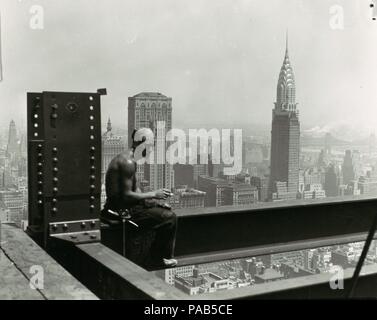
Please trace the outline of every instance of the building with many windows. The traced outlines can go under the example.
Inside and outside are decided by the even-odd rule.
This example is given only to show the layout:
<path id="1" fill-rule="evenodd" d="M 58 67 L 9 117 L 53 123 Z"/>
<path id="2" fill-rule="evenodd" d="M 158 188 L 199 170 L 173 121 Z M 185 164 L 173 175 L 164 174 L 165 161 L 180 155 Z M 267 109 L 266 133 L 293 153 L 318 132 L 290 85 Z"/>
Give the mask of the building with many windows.
<path id="1" fill-rule="evenodd" d="M 186 185 L 182 185 L 184 186 L 178 186 L 174 189 L 175 199 L 176 199 L 175 208 L 203 208 L 204 206 L 205 199 L 206 193 L 203 191 L 198 190 L 191 188 L 190 188 Z"/>
<path id="2" fill-rule="evenodd" d="M 102 180 L 104 183 L 104 177 L 107 170 L 109 164 L 114 157 L 119 154 L 126 150 L 125 142 L 121 136 L 116 135 L 113 133 L 110 118 L 108 120 L 106 132 L 102 135 Z"/>
<path id="3" fill-rule="evenodd" d="M 132 142 L 132 134 L 135 129 L 146 128 L 150 128 L 154 134 L 154 147 L 153 164 L 138 165 L 137 172 L 138 181 L 149 181 L 150 188 L 154 190 L 162 188 L 172 189 L 174 186 L 174 173 L 173 166 L 166 163 L 166 151 L 168 147 L 168 143 L 166 140 L 166 133 L 172 129 L 172 98 L 166 96 L 157 92 L 143 92 L 128 98 L 128 145 L 131 146 Z"/>
<path id="4" fill-rule="evenodd" d="M 275 198 L 275 200 L 284 200 L 295 197 L 298 191 L 299 179 L 299 160 L 300 138 L 300 132 L 299 113 L 297 109 L 295 79 L 288 52 L 288 44 L 287 42 L 285 56 L 280 72 L 277 88 L 277 97 L 272 114 L 271 149 L 270 176 L 270 199 Z M 276 189 L 280 186 L 280 191 Z"/>

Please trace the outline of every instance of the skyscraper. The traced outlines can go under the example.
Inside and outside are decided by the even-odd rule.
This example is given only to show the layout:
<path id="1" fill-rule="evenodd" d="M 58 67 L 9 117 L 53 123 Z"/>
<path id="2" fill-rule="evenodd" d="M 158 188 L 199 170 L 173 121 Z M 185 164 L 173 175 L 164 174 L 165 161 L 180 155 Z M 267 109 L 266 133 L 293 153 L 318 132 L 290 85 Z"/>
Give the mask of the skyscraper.
<path id="1" fill-rule="evenodd" d="M 160 93 L 154 92 L 144 92 L 128 98 L 128 132 L 129 146 L 132 146 L 132 134 L 134 129 L 145 128 L 149 128 L 153 131 L 155 139 L 154 146 L 154 164 L 138 165 L 137 175 L 138 181 L 148 180 L 151 189 L 169 188 L 170 189 L 174 187 L 174 172 L 172 166 L 166 163 L 165 155 L 168 146 L 166 140 L 166 133 L 172 129 L 172 98 L 166 96 Z M 159 125 L 165 124 L 164 128 Z"/>
<path id="2" fill-rule="evenodd" d="M 336 171 L 334 164 L 330 164 L 326 170 L 324 187 L 326 194 L 327 197 L 331 197 L 340 195 L 339 194 L 339 178 Z"/>
<path id="3" fill-rule="evenodd" d="M 360 162 L 360 153 L 356 150 L 352 151 L 350 150 L 346 150 L 343 163 L 342 166 L 343 179 L 343 183 L 347 185 L 358 179 L 361 173 Z"/>
<path id="4" fill-rule="evenodd" d="M 106 132 L 103 134 L 102 139 L 102 181 L 104 181 L 104 177 L 107 170 L 109 164 L 114 157 L 119 154 L 125 151 L 125 141 L 123 141 L 122 137 L 118 136 L 113 133 L 110 118 L 108 120 Z"/>
<path id="5" fill-rule="evenodd" d="M 9 157 L 12 156 L 19 154 L 20 150 L 19 144 L 18 143 L 16 126 L 14 121 L 12 119 L 9 126 L 8 140 L 7 149 L 7 154 Z"/>
<path id="6" fill-rule="evenodd" d="M 277 88 L 277 97 L 272 114 L 271 149 L 270 178 L 270 198 L 276 200 L 282 200 L 296 198 L 298 190 L 299 178 L 299 162 L 300 128 L 296 99 L 296 88 L 293 70 L 289 59 L 288 48 L 288 41 L 286 41 L 286 50 L 284 60 L 280 72 Z M 279 185 L 279 193 L 277 193 L 276 185 Z"/>

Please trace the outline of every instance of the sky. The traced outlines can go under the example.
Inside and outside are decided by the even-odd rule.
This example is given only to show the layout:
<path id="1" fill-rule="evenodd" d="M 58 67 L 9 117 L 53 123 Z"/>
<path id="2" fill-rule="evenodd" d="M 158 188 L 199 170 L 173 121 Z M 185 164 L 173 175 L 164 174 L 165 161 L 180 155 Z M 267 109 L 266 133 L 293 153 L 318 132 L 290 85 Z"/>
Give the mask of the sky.
<path id="1" fill-rule="evenodd" d="M 319 1 L 295 0 L 215 0 L 1 0 L 0 4 L 1 18 L 3 79 L 0 83 L 0 126 L 6 126 L 12 118 L 20 128 L 26 127 L 26 91 L 95 91 L 106 86 L 108 94 L 102 101 L 102 119 L 105 124 L 109 115 L 115 126 L 127 127 L 127 98 L 143 91 L 157 91 L 173 98 L 173 127 L 196 128 L 204 125 L 222 128 L 259 125 L 270 129 L 273 104 L 276 98 L 276 85 L 284 55 L 286 30 L 289 34 L 289 52 L 296 80 L 296 93 L 302 129 L 315 132 L 330 131 L 340 127 L 372 133 L 377 125 L 377 21 L 371 20 L 372 12 L 369 0 L 323 0 Z M 44 29 L 32 29 L 29 24 L 34 15 L 30 10 L 36 5 L 43 9 Z M 331 29 L 330 20 L 333 16 L 334 5 L 340 5 L 344 15 L 343 29 Z"/>

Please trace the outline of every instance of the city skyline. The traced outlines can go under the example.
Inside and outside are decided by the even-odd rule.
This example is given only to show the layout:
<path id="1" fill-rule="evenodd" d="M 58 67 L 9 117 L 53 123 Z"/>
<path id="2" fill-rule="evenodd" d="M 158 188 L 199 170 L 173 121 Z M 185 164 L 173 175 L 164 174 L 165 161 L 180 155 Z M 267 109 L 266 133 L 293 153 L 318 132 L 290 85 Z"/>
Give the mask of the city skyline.
<path id="1" fill-rule="evenodd" d="M 329 25 L 329 4 L 311 3 L 303 7 L 301 1 L 294 1 L 289 4 L 274 0 L 267 9 L 258 6 L 258 11 L 253 10 L 255 5 L 246 1 L 229 2 L 224 0 L 216 5 L 195 1 L 182 8 L 171 3 L 151 5 L 157 10 L 164 10 L 165 14 L 158 17 L 148 17 L 156 28 L 147 30 L 132 17 L 149 4 L 141 3 L 136 12 L 132 1 L 126 4 L 113 0 L 114 7 L 101 4 L 93 8 L 93 13 L 102 10 L 115 16 L 112 21 L 104 19 L 101 27 L 93 28 L 91 13 L 79 18 L 84 27 L 78 27 L 73 17 L 86 8 L 87 1 L 72 2 L 69 10 L 60 10 L 62 5 L 56 2 L 52 5 L 42 1 L 42 6 L 46 9 L 44 30 L 28 29 L 28 4 L 4 2 L 0 10 L 6 8 L 2 23 L 3 32 L 12 33 L 12 41 L 7 37 L 3 37 L 4 79 L 1 83 L 0 92 L 4 105 L 13 105 L 6 112 L 6 118 L 13 118 L 22 129 L 25 123 L 24 90 L 74 90 L 82 91 L 107 84 L 109 95 L 104 98 L 103 118 L 113 117 L 115 127 L 127 123 L 126 106 L 128 96 L 144 91 L 168 92 L 175 102 L 174 118 L 177 127 L 202 125 L 207 124 L 210 113 L 212 126 L 225 126 L 227 122 L 234 122 L 239 127 L 260 123 L 269 126 L 270 108 L 270 97 L 274 91 L 273 83 L 277 77 L 274 67 L 280 60 L 279 52 L 284 42 L 283 30 L 289 29 L 296 70 L 300 71 L 299 101 L 307 108 L 301 120 L 305 124 L 303 129 L 315 133 L 331 130 L 336 130 L 344 125 L 350 126 L 366 135 L 375 131 L 372 116 L 377 99 L 373 89 L 374 78 L 376 45 L 368 39 L 376 33 L 367 20 L 368 8 L 344 0 L 340 4 L 344 10 L 344 30 L 332 30 Z M 52 48 L 46 40 L 52 37 L 51 45 L 61 49 L 62 54 L 59 61 L 44 59 L 41 51 L 37 49 L 26 56 L 10 55 L 11 49 L 21 52 L 23 47 L 35 43 L 34 48 L 44 47 L 45 54 L 52 54 Z M 46 75 L 30 81 L 28 70 L 42 69 L 49 68 L 52 78 Z M 183 17 L 172 22 L 175 28 L 167 30 L 163 20 L 170 16 Z M 102 46 L 85 39 L 92 39 L 94 30 L 102 40 L 108 38 Z M 59 27 L 59 23 L 65 23 L 69 17 L 70 27 L 63 33 Z M 81 66 L 91 62 L 96 67 L 80 73 Z M 16 80 L 13 76 L 20 68 L 24 69 L 24 77 Z M 196 28 L 190 29 L 190 21 L 198 21 L 202 34 Z M 219 16 L 211 15 L 212 23 L 204 17 L 214 10 Z M 227 26 L 220 21 L 225 18 L 236 23 Z M 274 27 L 263 18 L 274 16 Z M 184 39 L 182 50 L 177 50 L 179 39 Z M 236 106 L 237 112 L 230 112 L 229 105 Z M 66 50 L 71 45 L 75 46 L 75 53 Z M 263 39 L 257 32 L 263 28 Z M 123 22 L 128 31 L 122 31 Z M 246 121 L 244 113 L 251 115 Z M 166 61 L 177 61 L 167 65 Z M 91 28 L 82 29 L 90 24 Z"/>
<path id="2" fill-rule="evenodd" d="M 272 298 L 362 297 L 377 296 L 370 283 L 377 273 L 376 219 L 373 215 L 377 194 L 377 52 L 377 2 L 342 0 L 337 1 L 271 0 L 268 4 L 255 0 L 189 0 L 93 0 L 3 0 L 0 5 L 0 102 L 2 106 L 0 121 L 0 259 L 6 273 L 0 293 L 0 299 L 15 299 L 30 296 L 34 299 L 131 299 L 166 300 Z M 163 315 L 158 307 L 153 304 L 143 314 Z M 175 315 L 186 311 L 177 307 L 166 307 Z"/>

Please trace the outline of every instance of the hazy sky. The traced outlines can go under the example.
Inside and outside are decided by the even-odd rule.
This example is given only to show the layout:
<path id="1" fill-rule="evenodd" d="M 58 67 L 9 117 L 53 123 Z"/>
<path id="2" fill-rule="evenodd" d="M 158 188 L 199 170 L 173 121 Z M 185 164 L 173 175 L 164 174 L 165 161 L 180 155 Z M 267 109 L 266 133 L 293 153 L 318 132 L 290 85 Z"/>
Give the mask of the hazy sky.
<path id="1" fill-rule="evenodd" d="M 304 128 L 328 126 L 338 126 L 344 122 L 352 122 L 368 131 L 377 128 L 377 21 L 372 21 L 368 0 L 304 0 L 258 0 L 83 0 L 0 0 L 2 19 L 2 54 L 4 78 L 0 85 L 1 125 L 7 124 L 12 117 L 20 127 L 26 124 L 26 91 L 92 91 L 106 86 L 109 95 L 103 99 L 103 122 L 110 116 L 115 124 L 126 127 L 127 115 L 127 97 L 143 91 L 158 91 L 173 98 L 173 124 L 177 127 L 193 127 L 197 124 L 221 125 L 225 127 L 257 123 L 271 126 L 271 110 L 276 97 L 276 85 L 285 50 L 285 30 L 289 28 L 289 51 L 295 75 L 301 122 Z M 344 8 L 344 30 L 330 29 L 330 7 L 337 4 Z M 31 16 L 30 9 L 32 5 L 41 5 L 44 10 L 44 30 L 32 30 L 29 25 Z"/>

